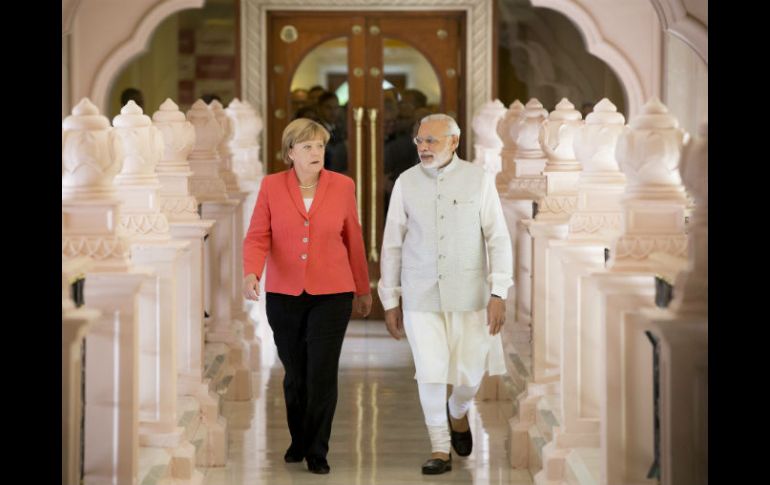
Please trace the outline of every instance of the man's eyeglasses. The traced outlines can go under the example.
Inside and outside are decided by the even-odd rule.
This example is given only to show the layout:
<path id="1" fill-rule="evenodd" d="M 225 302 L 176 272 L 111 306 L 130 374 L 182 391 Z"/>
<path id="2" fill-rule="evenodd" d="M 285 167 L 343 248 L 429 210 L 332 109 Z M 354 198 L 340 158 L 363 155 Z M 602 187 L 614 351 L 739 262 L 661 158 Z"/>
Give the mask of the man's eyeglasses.
<path id="1" fill-rule="evenodd" d="M 426 143 L 429 147 L 432 147 L 439 143 L 440 139 L 451 135 L 447 134 L 437 138 L 430 136 L 426 138 L 417 137 L 413 138 L 414 144 L 418 146 L 422 144 L 422 143 Z"/>

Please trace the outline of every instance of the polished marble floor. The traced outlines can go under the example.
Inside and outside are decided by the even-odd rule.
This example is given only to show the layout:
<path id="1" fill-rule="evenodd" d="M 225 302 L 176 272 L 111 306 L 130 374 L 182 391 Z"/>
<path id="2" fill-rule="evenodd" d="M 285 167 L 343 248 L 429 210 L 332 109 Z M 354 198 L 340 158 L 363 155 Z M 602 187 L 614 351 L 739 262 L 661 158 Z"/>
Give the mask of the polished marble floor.
<path id="1" fill-rule="evenodd" d="M 304 463 L 285 464 L 282 457 L 289 442 L 282 392 L 283 371 L 268 335 L 263 335 L 263 371 L 254 373 L 255 400 L 243 403 L 224 403 L 223 412 L 229 423 L 229 460 L 226 467 L 205 469 L 204 485 L 290 485 L 317 484 L 353 485 L 391 485 L 432 483 L 467 484 L 532 484 L 528 471 L 510 469 L 506 455 L 507 421 L 512 414 L 510 402 L 476 402 L 470 412 L 471 425 L 474 432 L 474 452 L 467 458 L 453 457 L 453 471 L 437 476 L 421 475 L 420 466 L 430 455 L 430 446 L 419 403 L 412 362 L 407 341 L 394 341 L 386 332 L 383 321 L 352 321 L 345 337 L 340 365 L 339 396 L 328 457 L 332 472 L 328 475 L 315 475 L 308 472 Z"/>

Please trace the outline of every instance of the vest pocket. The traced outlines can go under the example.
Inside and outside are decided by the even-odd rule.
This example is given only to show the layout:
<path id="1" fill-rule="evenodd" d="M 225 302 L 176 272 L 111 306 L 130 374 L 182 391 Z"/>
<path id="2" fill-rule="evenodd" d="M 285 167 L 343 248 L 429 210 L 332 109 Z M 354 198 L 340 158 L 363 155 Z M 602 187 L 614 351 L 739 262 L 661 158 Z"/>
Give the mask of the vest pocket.
<path id="1" fill-rule="evenodd" d="M 483 267 L 483 239 L 480 222 L 480 201 L 476 198 L 458 198 L 452 200 L 450 210 L 450 225 L 457 255 L 459 262 L 458 268 L 462 271 L 481 271 Z"/>
<path id="2" fill-rule="evenodd" d="M 458 199 L 452 199 L 450 211 L 450 222 L 455 231 L 463 233 L 474 233 L 480 229 L 480 207 L 479 202 L 475 199 Z"/>

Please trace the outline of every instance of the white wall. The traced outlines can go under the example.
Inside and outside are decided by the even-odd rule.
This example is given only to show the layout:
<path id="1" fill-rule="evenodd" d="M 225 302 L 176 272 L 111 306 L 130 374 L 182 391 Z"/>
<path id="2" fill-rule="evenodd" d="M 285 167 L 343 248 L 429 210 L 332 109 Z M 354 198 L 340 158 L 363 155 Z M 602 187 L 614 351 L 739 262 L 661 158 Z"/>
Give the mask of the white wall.
<path id="1" fill-rule="evenodd" d="M 659 17 L 663 30 L 678 37 L 691 47 L 706 64 L 708 63 L 708 0 L 649 0 Z"/>
<path id="2" fill-rule="evenodd" d="M 63 34 L 62 37 L 62 120 L 69 115 L 72 107 L 72 103 L 70 97 L 70 91 L 71 87 L 70 80 L 70 57 L 69 53 L 70 45 L 70 34 Z"/>
<path id="3" fill-rule="evenodd" d="M 708 68 L 705 63 L 692 48 L 676 36 L 671 34 L 665 34 L 666 43 L 665 82 L 663 100 L 672 114 L 678 118 L 681 126 L 693 136 L 697 133 L 697 129 L 701 122 L 706 121 L 708 116 Z"/>

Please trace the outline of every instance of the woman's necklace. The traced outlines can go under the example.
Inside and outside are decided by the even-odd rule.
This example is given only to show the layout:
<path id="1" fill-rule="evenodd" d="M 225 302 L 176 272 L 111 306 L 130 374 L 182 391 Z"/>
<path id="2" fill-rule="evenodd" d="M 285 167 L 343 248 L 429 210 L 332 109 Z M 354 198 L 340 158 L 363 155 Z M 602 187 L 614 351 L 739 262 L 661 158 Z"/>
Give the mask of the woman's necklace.
<path id="1" fill-rule="evenodd" d="M 317 186 L 320 179 L 320 177 L 316 179 L 316 182 L 312 184 L 308 185 L 302 185 L 299 180 L 300 178 L 296 172 L 295 170 L 295 175 L 297 178 L 298 183 L 298 187 L 302 189 L 309 189 L 313 188 Z"/>

